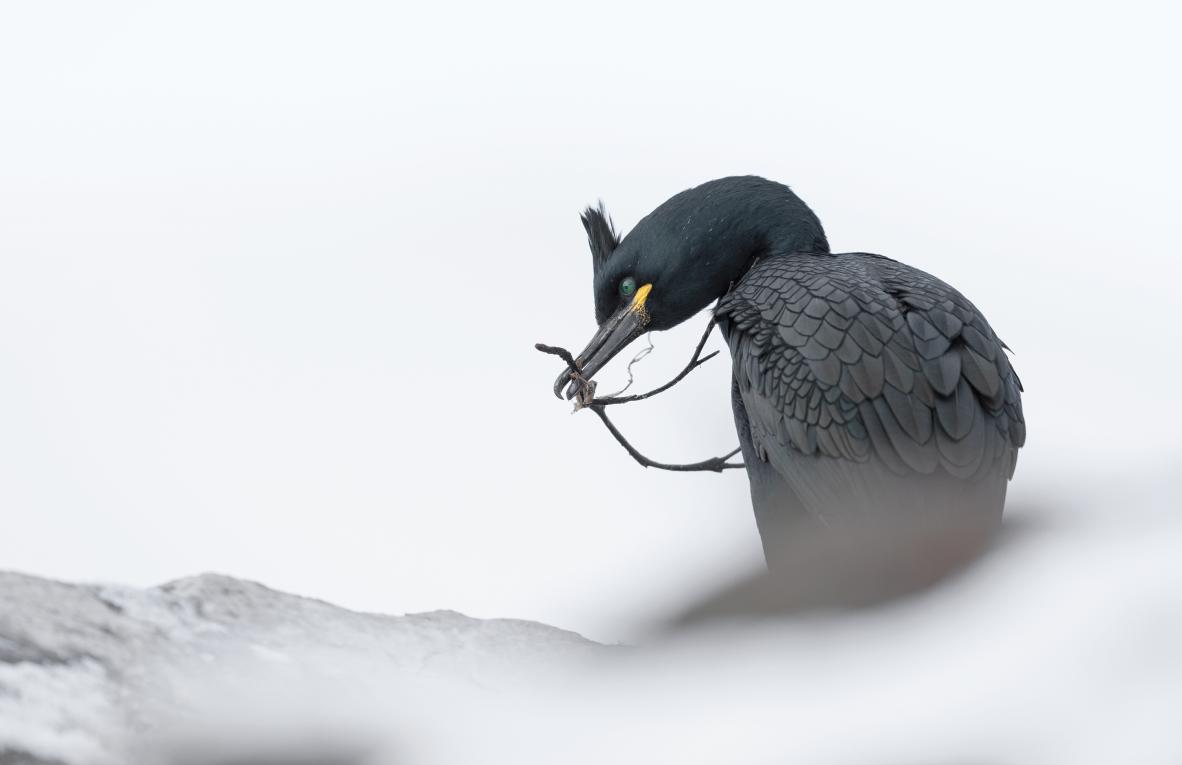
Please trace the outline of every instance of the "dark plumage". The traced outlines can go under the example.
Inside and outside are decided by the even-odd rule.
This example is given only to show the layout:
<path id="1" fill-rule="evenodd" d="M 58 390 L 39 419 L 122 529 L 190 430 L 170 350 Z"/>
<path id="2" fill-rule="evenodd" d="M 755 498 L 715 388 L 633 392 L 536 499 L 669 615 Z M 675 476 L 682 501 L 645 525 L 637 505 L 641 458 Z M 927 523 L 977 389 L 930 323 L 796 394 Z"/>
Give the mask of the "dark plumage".
<path id="1" fill-rule="evenodd" d="M 732 403 L 757 519 L 770 562 L 776 558 L 776 539 L 799 524 L 829 528 L 889 514 L 980 519 L 982 529 L 999 521 L 1007 485 L 1025 436 L 1019 381 L 997 336 L 979 310 L 958 291 L 927 273 L 882 256 L 865 253 L 831 254 L 819 219 L 786 186 L 753 176 L 718 179 L 672 197 L 643 220 L 620 242 L 601 205 L 582 216 L 594 256 L 596 315 L 602 327 L 579 361 L 588 377 L 642 331 L 671 328 L 721 297 L 715 316 L 733 359 Z M 638 300 L 627 293 L 629 278 L 636 285 L 651 285 Z"/>
<path id="2" fill-rule="evenodd" d="M 620 238 L 601 200 L 597 208 L 587 207 L 580 217 L 587 235 L 589 247 L 592 253 L 594 270 L 597 271 L 620 243 Z"/>

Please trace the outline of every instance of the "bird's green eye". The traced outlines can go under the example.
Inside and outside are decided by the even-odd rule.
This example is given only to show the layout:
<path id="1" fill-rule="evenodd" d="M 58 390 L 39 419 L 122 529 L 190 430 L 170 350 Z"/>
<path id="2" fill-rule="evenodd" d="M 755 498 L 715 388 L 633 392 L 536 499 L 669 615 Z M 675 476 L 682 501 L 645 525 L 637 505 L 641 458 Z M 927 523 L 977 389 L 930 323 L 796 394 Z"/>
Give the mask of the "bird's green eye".
<path id="1" fill-rule="evenodd" d="M 624 297 L 632 297 L 636 291 L 636 283 L 633 277 L 629 276 L 622 280 L 619 287 L 620 294 Z"/>

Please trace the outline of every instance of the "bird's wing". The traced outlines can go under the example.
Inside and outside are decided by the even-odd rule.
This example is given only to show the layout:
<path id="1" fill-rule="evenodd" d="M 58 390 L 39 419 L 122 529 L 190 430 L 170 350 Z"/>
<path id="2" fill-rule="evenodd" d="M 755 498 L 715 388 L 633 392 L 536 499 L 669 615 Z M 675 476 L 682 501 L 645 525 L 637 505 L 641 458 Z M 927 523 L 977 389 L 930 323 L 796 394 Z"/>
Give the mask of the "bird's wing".
<path id="1" fill-rule="evenodd" d="M 751 423 L 752 436 L 763 460 L 770 450 L 824 455 L 864 464 L 875 457 L 895 475 L 934 474 L 940 469 L 956 478 L 977 478 L 1000 471 L 1012 477 L 1017 450 L 1026 438 L 1020 399 L 1021 383 L 1009 363 L 1004 346 L 979 311 L 957 291 L 931 275 L 879 256 L 856 253 L 839 255 L 794 254 L 771 257 L 759 262 L 720 304 L 715 314 L 732 352 L 735 376 Z"/>

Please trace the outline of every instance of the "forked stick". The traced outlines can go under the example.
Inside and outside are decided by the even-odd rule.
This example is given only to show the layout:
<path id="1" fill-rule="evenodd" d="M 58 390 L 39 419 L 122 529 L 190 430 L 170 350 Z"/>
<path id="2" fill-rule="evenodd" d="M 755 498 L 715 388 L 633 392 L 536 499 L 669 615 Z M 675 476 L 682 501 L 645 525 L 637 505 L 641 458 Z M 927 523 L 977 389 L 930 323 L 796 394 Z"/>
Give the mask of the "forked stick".
<path id="1" fill-rule="evenodd" d="M 571 377 L 578 385 L 576 409 L 589 408 L 597 415 L 613 436 L 639 464 L 646 468 L 651 467 L 664 470 L 684 472 L 703 471 L 720 472 L 727 469 L 745 468 L 744 463 L 733 463 L 727 461 L 739 452 L 739 447 L 721 457 L 717 457 L 695 463 L 683 464 L 661 463 L 648 458 L 631 445 L 606 414 L 605 407 L 644 400 L 670 389 L 696 368 L 717 355 L 718 351 L 702 356 L 702 352 L 715 323 L 711 318 L 687 366 L 670 381 L 646 393 L 627 396 L 594 398 L 594 384 L 582 377 L 579 367 L 571 353 L 563 348 L 539 343 L 534 345 L 538 351 L 560 357 L 573 371 Z"/>

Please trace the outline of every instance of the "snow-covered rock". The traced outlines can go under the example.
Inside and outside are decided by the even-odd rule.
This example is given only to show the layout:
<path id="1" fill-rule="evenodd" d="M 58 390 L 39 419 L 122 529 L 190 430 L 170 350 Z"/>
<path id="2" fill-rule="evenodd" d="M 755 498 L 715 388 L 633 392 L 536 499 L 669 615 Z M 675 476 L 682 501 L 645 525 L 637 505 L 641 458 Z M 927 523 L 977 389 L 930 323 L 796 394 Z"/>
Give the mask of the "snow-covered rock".
<path id="1" fill-rule="evenodd" d="M 445 612 L 397 617 L 360 614 L 225 577 L 202 576 L 147 590 L 63 584 L 16 574 L 0 574 L 0 762 L 78 765 L 476 765 L 486 763 L 587 765 L 677 763 L 1039 763 L 1173 765 L 1182 761 L 1182 519 L 1173 500 L 1155 507 L 1102 514 L 1047 514 L 953 578 L 870 607 L 824 608 L 795 582 L 785 599 L 771 580 L 725 591 L 683 626 L 630 648 L 601 646 L 560 630 L 528 622 L 476 620 Z"/>
<path id="2" fill-rule="evenodd" d="M 237 747 L 240 738 L 254 745 L 270 736 L 313 739 L 284 752 L 283 761 L 328 747 L 342 763 L 343 751 L 361 754 L 379 726 L 371 724 L 378 713 L 362 696 L 393 687 L 405 694 L 417 685 L 423 694 L 455 694 L 458 687 L 485 694 L 510 688 L 552 668 L 557 661 L 581 657 L 602 647 L 570 632 L 522 620 L 477 620 L 448 610 L 400 617 L 360 613 L 224 576 L 207 574 L 148 589 L 63 583 L 16 573 L 0 573 L 0 763 L 47 762 L 87 765 L 198 757 L 216 761 L 220 746 Z"/>

